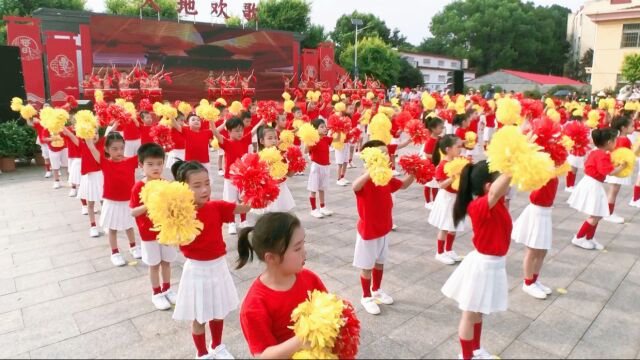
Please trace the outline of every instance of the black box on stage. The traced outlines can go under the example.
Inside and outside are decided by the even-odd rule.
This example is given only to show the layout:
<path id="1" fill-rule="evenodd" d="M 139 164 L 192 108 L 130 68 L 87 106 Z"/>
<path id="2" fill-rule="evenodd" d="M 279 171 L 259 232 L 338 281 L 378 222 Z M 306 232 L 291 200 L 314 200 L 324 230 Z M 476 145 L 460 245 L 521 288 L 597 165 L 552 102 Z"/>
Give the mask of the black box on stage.
<path id="1" fill-rule="evenodd" d="M 453 93 L 456 94 L 463 94 L 464 92 L 464 71 L 462 70 L 454 70 L 453 75 Z"/>
<path id="2" fill-rule="evenodd" d="M 5 121 L 19 118 L 19 114 L 10 109 L 10 105 L 12 97 L 20 97 L 26 104 L 26 94 L 24 86 L 24 80 L 19 47 L 13 46 L 8 46 L 0 45 L 0 59 L 2 59 L 0 70 L 0 79 L 2 79 L 2 86 L 0 86 L 0 121 Z"/>

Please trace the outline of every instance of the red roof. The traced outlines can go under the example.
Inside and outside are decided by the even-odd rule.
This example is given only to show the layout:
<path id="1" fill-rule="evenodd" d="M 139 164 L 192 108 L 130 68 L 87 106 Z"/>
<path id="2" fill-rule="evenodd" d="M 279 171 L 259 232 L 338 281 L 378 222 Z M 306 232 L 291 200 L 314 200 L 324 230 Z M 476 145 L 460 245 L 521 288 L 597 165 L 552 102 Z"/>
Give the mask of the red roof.
<path id="1" fill-rule="evenodd" d="M 511 70 L 507 70 L 503 69 L 502 71 L 511 75 L 519 77 L 543 85 L 565 85 L 584 86 L 588 84 L 586 84 L 579 81 L 564 77 L 524 72 Z"/>

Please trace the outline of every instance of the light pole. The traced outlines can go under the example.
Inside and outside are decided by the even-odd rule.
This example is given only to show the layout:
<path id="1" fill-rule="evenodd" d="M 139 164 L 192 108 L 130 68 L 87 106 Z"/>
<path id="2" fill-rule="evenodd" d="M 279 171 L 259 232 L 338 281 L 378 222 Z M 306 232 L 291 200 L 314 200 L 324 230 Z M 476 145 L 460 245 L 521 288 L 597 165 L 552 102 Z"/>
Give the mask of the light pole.
<path id="1" fill-rule="evenodd" d="M 351 22 L 355 27 L 355 41 L 354 62 L 354 79 L 357 80 L 359 75 L 358 68 L 357 58 L 358 48 L 358 27 L 363 25 L 363 21 L 360 19 L 353 18 L 352 17 Z"/>

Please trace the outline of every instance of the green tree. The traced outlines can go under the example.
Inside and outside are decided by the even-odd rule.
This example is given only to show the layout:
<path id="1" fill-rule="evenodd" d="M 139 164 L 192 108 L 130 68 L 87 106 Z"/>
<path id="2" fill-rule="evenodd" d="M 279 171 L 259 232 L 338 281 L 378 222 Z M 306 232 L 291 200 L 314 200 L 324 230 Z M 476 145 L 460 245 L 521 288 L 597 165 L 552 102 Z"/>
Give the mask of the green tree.
<path id="1" fill-rule="evenodd" d="M 39 8 L 47 8 L 73 10 L 83 10 L 86 0 L 6 0 L 2 0 L 0 3 L 0 17 L 5 15 L 16 16 L 31 16 L 32 13 Z M 5 44 L 7 39 L 6 36 L 6 24 L 3 22 L 0 26 L 0 43 Z"/>
<path id="2" fill-rule="evenodd" d="M 394 48 L 400 50 L 415 51 L 417 48 L 407 41 L 407 37 L 403 35 L 398 28 L 394 28 L 389 38 L 389 44 Z"/>
<path id="3" fill-rule="evenodd" d="M 303 33 L 304 37 L 301 44 L 303 48 L 317 48 L 318 44 L 327 40 L 327 35 L 324 30 L 324 27 L 320 25 L 310 25 L 307 30 Z"/>
<path id="4" fill-rule="evenodd" d="M 144 0 L 106 0 L 106 13 L 117 15 L 140 16 L 140 7 Z M 178 19 L 178 14 L 175 0 L 154 0 L 160 9 L 160 17 L 168 19 Z M 142 17 L 157 17 L 157 12 L 150 6 L 145 6 L 142 10 Z"/>
<path id="5" fill-rule="evenodd" d="M 417 48 L 418 52 L 423 52 L 442 55 L 449 56 L 454 56 L 452 49 L 448 46 L 445 40 L 442 38 L 429 37 L 431 38 L 425 38 Z"/>
<path id="6" fill-rule="evenodd" d="M 640 80 L 640 54 L 627 54 L 624 58 L 621 70 L 621 74 L 627 82 L 633 84 Z"/>
<path id="7" fill-rule="evenodd" d="M 261 0 L 258 5 L 257 15 L 259 28 L 264 28 L 268 29 L 289 31 L 303 33 L 309 29 L 310 23 L 310 18 L 311 4 L 304 0 Z M 255 28 L 255 20 L 249 21 L 249 26 Z"/>
<path id="8" fill-rule="evenodd" d="M 225 24 L 228 26 L 235 26 L 239 27 L 242 26 L 242 20 L 240 17 L 236 16 L 230 16 L 229 18 L 225 19 Z"/>
<path id="9" fill-rule="evenodd" d="M 404 88 L 405 87 L 413 88 L 424 85 L 424 77 L 420 70 L 414 66 L 409 63 L 406 59 L 402 58 L 399 60 L 400 66 L 399 73 L 397 81 L 397 85 Z"/>
<path id="10" fill-rule="evenodd" d="M 588 80 L 588 75 L 586 72 L 586 67 L 591 67 L 593 62 L 593 49 L 588 49 L 583 55 L 580 60 L 569 60 L 566 65 L 564 75 L 570 78 L 585 82 L 589 81 Z"/>
<path id="11" fill-rule="evenodd" d="M 378 79 L 388 87 L 397 82 L 401 68 L 400 58 L 397 52 L 381 39 L 374 37 L 368 37 L 358 41 L 358 66 L 360 76 L 367 75 L 372 75 Z M 354 72 L 354 45 L 350 44 L 340 55 L 340 63 L 350 72 Z"/>
<path id="12" fill-rule="evenodd" d="M 344 66 L 340 61 L 342 52 L 350 45 L 353 45 L 355 40 L 355 27 L 351 22 L 353 18 L 362 20 L 363 25 L 358 27 L 363 30 L 358 32 L 359 39 L 366 37 L 376 37 L 388 44 L 391 32 L 384 21 L 372 14 L 368 13 L 361 13 L 355 10 L 352 14 L 343 14 L 337 21 L 334 30 L 330 33 L 330 37 L 335 44 L 335 56 L 339 63 Z"/>

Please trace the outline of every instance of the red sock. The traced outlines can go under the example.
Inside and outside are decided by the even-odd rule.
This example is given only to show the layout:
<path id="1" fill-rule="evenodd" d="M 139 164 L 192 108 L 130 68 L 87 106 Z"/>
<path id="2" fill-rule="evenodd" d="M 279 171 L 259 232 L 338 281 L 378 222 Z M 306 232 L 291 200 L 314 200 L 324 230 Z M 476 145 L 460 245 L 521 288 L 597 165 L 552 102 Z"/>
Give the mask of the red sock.
<path id="1" fill-rule="evenodd" d="M 51 165 L 49 164 L 45 164 L 45 169 L 47 172 L 51 171 Z"/>
<path id="2" fill-rule="evenodd" d="M 241 222 L 245 222 L 246 220 L 246 213 L 242 213 L 241 215 L 240 213 L 240 218 Z"/>
<path id="3" fill-rule="evenodd" d="M 160 287 L 152 287 L 153 295 L 156 295 L 161 293 L 162 292 Z"/>
<path id="4" fill-rule="evenodd" d="M 91 221 L 90 224 L 91 227 L 95 227 L 96 225 L 95 221 Z"/>
<path id="5" fill-rule="evenodd" d="M 633 195 L 633 200 L 636 201 L 640 200 L 640 186 L 634 186 Z"/>
<path id="6" fill-rule="evenodd" d="M 610 203 L 608 204 L 610 215 L 614 214 L 613 213 L 615 208 L 615 203 Z"/>
<path id="7" fill-rule="evenodd" d="M 205 333 L 201 333 L 203 334 L 192 334 L 193 341 L 197 350 L 198 356 L 199 357 L 201 357 L 208 354 L 208 350 L 207 350 Z"/>
<path id="8" fill-rule="evenodd" d="M 537 281 L 539 274 L 533 274 L 533 281 L 534 283 L 537 282 Z"/>
<path id="9" fill-rule="evenodd" d="M 534 278 L 530 278 L 530 279 L 525 278 L 524 281 L 525 285 L 529 286 L 530 285 L 531 285 L 536 282 L 535 281 Z"/>
<path id="10" fill-rule="evenodd" d="M 312 211 L 315 210 L 316 210 L 317 206 L 316 203 L 316 199 L 315 197 L 311 197 L 309 198 L 310 202 Z"/>
<path id="11" fill-rule="evenodd" d="M 439 240 L 438 238 L 437 243 L 437 252 L 438 254 L 442 254 L 444 252 L 445 242 L 444 240 Z"/>
<path id="12" fill-rule="evenodd" d="M 472 343 L 473 347 L 472 345 L 473 350 L 478 350 L 480 347 L 480 343 L 482 328 L 482 322 L 479 322 L 474 324 L 474 333 Z"/>
<path id="13" fill-rule="evenodd" d="M 322 209 L 325 208 L 325 203 L 321 202 L 320 204 L 320 208 Z"/>
<path id="14" fill-rule="evenodd" d="M 460 337 L 460 342 L 462 350 L 462 358 L 466 360 L 474 358 L 473 357 L 473 340 L 464 340 Z"/>
<path id="15" fill-rule="evenodd" d="M 372 271 L 372 291 L 378 291 L 380 288 L 382 280 L 383 274 L 383 269 L 379 269 L 375 268 Z"/>
<path id="16" fill-rule="evenodd" d="M 87 206 L 87 201 L 84 199 L 79 200 L 81 201 L 82 206 Z"/>
<path id="17" fill-rule="evenodd" d="M 367 279 L 362 276 L 360 277 L 363 293 L 363 297 L 366 298 L 371 297 L 371 278 Z"/>
<path id="18" fill-rule="evenodd" d="M 112 254 L 116 254 L 119 253 L 119 249 L 117 248 L 113 248 L 112 250 Z"/>
<path id="19" fill-rule="evenodd" d="M 163 283 L 161 288 L 161 292 L 165 292 L 170 289 L 170 283 L 168 282 L 164 282 L 166 283 Z"/>
<path id="20" fill-rule="evenodd" d="M 578 232 L 576 236 L 578 239 L 585 237 L 589 233 L 592 226 L 592 225 L 585 221 Z"/>
<path id="21" fill-rule="evenodd" d="M 220 345 L 221 343 L 223 328 L 224 323 L 223 320 L 211 320 L 213 321 L 209 321 L 209 325 L 211 332 L 212 340 L 211 344 L 211 348 L 214 349 Z"/>
<path id="22" fill-rule="evenodd" d="M 572 187 L 575 185 L 576 175 L 574 172 L 570 171 L 567 173 L 566 180 L 566 186 L 568 187 Z"/>
<path id="23" fill-rule="evenodd" d="M 589 231 L 586 235 L 586 239 L 588 240 L 592 240 L 594 237 L 598 224 L 597 222 L 596 224 L 591 226 Z"/>
<path id="24" fill-rule="evenodd" d="M 136 243 L 134 242 L 132 243 L 130 243 L 130 248 L 135 248 L 136 247 Z"/>
<path id="25" fill-rule="evenodd" d="M 446 237 L 445 250 L 446 251 L 452 251 L 452 246 L 454 242 L 455 238 L 455 233 L 447 233 Z"/>
<path id="26" fill-rule="evenodd" d="M 427 187 L 424 187 L 424 194 L 425 202 L 427 203 L 431 203 L 431 188 Z"/>
<path id="27" fill-rule="evenodd" d="M 74 184 L 71 185 L 72 189 L 76 189 L 76 185 Z"/>
<path id="28" fill-rule="evenodd" d="M 438 192 L 438 188 L 432 188 L 431 191 L 431 195 L 432 201 L 435 201 L 436 196 Z"/>

